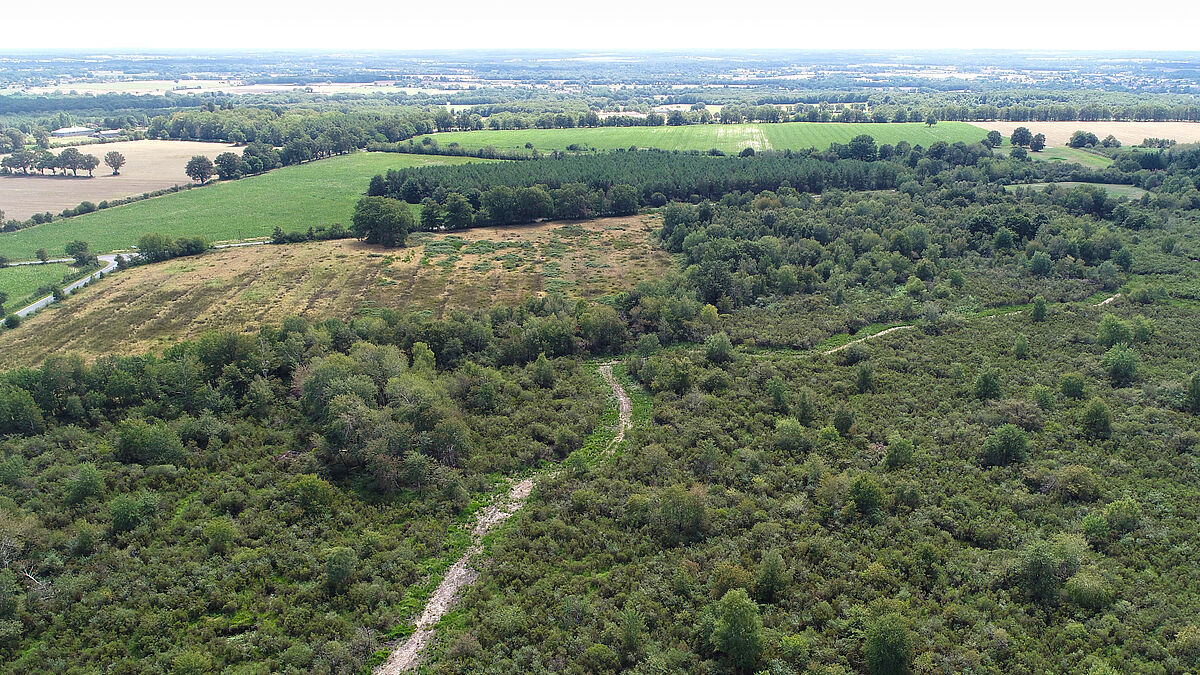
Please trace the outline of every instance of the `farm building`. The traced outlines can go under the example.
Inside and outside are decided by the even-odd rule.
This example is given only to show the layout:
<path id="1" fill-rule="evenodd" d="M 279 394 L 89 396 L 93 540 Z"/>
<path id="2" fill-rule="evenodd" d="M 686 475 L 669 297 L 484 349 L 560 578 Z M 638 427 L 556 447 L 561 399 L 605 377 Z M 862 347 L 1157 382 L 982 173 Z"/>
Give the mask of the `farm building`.
<path id="1" fill-rule="evenodd" d="M 93 133 L 94 130 L 90 128 L 81 126 L 72 126 L 58 129 L 51 132 L 51 137 L 64 137 L 87 136 Z"/>
<path id="2" fill-rule="evenodd" d="M 124 134 L 124 130 L 120 129 L 114 129 L 110 130 L 99 130 L 90 135 L 100 138 L 113 138 L 121 136 Z"/>

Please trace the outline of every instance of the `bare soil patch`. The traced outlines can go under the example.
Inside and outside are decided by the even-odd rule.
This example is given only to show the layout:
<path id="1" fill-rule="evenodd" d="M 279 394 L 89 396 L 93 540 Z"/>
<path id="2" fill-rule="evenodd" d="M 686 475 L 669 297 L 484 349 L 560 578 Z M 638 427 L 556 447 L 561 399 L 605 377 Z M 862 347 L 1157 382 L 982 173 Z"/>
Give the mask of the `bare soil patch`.
<path id="1" fill-rule="evenodd" d="M 65 208 L 73 208 L 83 201 L 99 202 L 137 195 L 191 182 L 183 170 L 187 162 L 193 155 L 205 155 L 211 158 L 234 147 L 228 144 L 185 141 L 142 140 L 83 145 L 79 148 L 81 153 L 94 155 L 102 161 L 109 151 L 120 151 L 128 161 L 118 176 L 112 176 L 109 168 L 101 162 L 93 178 L 87 178 L 84 171 L 80 176 L 20 175 L 0 176 L 0 210 L 5 211 L 5 218 L 26 219 L 35 213 L 50 212 L 56 215 Z"/>
<path id="2" fill-rule="evenodd" d="M 1034 133 L 1043 133 L 1046 137 L 1047 145 L 1051 147 L 1064 146 L 1076 130 L 1090 131 L 1102 139 L 1110 134 L 1126 145 L 1138 145 L 1146 138 L 1161 138 L 1174 139 L 1181 143 L 1200 142 L 1200 123 L 1186 122 L 1148 122 L 1104 121 L 1102 122 L 972 122 L 973 125 L 989 131 L 996 130 L 1000 132 L 1007 138 L 1018 127 L 1024 126 Z"/>

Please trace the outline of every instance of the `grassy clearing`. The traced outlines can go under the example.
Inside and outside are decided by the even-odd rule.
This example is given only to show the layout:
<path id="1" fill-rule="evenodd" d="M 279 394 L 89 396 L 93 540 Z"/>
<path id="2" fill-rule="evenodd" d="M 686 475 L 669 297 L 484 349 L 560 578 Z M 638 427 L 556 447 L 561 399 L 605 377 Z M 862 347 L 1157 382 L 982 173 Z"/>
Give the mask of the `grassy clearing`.
<path id="1" fill-rule="evenodd" d="M 72 273 L 73 269 L 70 265 L 61 263 L 53 263 L 42 265 L 24 265 L 7 267 L 0 270 L 0 291 L 6 293 L 9 299 L 5 304 L 5 310 L 12 311 L 18 309 L 35 299 L 36 291 L 43 286 L 59 284 L 65 276 Z"/>
<path id="2" fill-rule="evenodd" d="M 542 129 L 452 132 L 430 135 L 443 147 L 455 142 L 468 150 L 492 146 L 501 149 L 522 149 L 529 143 L 539 150 L 564 150 L 570 145 L 606 150 L 634 147 L 670 150 L 707 150 L 715 148 L 731 154 L 746 148 L 783 150 L 815 147 L 823 149 L 835 142 L 844 143 L 861 134 L 872 135 L 879 144 L 902 141 L 927 146 L 939 140 L 950 142 L 979 142 L 986 134 L 973 125 L 957 122 L 944 122 L 928 128 L 922 123 L 822 123 L 797 122 L 774 124 L 708 125 L 645 127 L 611 127 L 568 129 Z"/>
<path id="3" fill-rule="evenodd" d="M 1037 153 L 1029 153 L 1032 158 L 1044 161 L 1072 162 L 1093 168 L 1104 168 L 1114 163 L 1110 158 L 1083 150 L 1062 146 L 1060 147 L 1048 147 Z"/>
<path id="4" fill-rule="evenodd" d="M 1138 199 L 1147 193 L 1144 189 L 1133 186 L 1121 184 L 1093 183 L 1070 181 L 1065 181 L 1054 183 L 1029 183 L 1008 185 L 1004 188 L 1010 192 L 1020 188 L 1031 188 L 1040 189 L 1050 185 L 1056 185 L 1063 188 L 1069 188 L 1082 185 L 1086 185 L 1104 188 L 1107 192 L 1116 196 L 1123 196 L 1133 199 Z"/>
<path id="5" fill-rule="evenodd" d="M 61 255 L 66 242 L 77 239 L 87 241 L 97 253 L 130 248 L 143 233 L 156 232 L 170 236 L 203 235 L 209 242 L 270 236 L 276 225 L 289 232 L 338 222 L 348 225 L 354 204 L 364 191 L 371 176 L 391 168 L 483 161 L 468 158 L 377 153 L 356 153 L 281 169 L 235 181 L 224 182 L 0 235 L 0 254 L 15 260 L 32 259 L 37 248 L 45 248 L 53 255 Z"/>
<path id="6" fill-rule="evenodd" d="M 367 246 L 352 240 L 226 249 L 117 273 L 31 318 L 0 342 L 0 351 L 25 362 L 38 362 L 51 352 L 74 351 L 91 358 L 108 352 L 135 353 L 160 350 L 178 339 L 192 337 L 208 329 L 256 330 L 258 326 L 292 316 L 348 318 L 378 308 L 426 310 L 438 315 L 455 308 L 472 309 L 496 303 L 514 304 L 531 295 L 559 291 L 572 297 L 591 298 L 634 287 L 638 282 L 658 277 L 673 261 L 649 239 L 657 217 L 639 216 L 591 221 L 473 229 L 451 234 L 423 234 L 413 237 L 410 248 L 390 250 Z"/>

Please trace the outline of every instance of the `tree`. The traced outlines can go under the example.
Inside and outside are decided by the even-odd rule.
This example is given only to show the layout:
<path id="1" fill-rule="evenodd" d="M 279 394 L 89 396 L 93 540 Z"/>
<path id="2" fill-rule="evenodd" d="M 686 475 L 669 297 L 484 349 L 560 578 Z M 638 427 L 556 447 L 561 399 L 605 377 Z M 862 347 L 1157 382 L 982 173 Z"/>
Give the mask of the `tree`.
<path id="1" fill-rule="evenodd" d="M 355 207 L 351 229 L 355 236 L 369 244 L 378 244 L 389 247 L 404 246 L 407 235 L 413 228 L 413 218 L 410 208 L 406 203 L 386 197 L 372 197 L 368 196 L 360 199 Z"/>
<path id="2" fill-rule="evenodd" d="M 65 171 L 69 169 L 72 171 L 73 175 L 77 175 L 78 169 L 83 167 L 81 165 L 83 154 L 76 148 L 72 147 L 68 147 L 59 154 L 56 161 L 57 166 Z"/>
<path id="3" fill-rule="evenodd" d="M 987 145 L 992 148 L 997 148 L 1001 146 L 1003 141 L 1003 136 L 999 131 L 993 130 L 988 132 L 985 140 Z"/>
<path id="4" fill-rule="evenodd" d="M 126 463 L 153 464 L 169 463 L 183 457 L 183 448 L 179 437 L 174 430 L 165 424 L 158 422 L 151 424 L 139 419 L 134 418 L 122 421 L 117 427 L 118 433 L 116 456 L 118 460 Z"/>
<path id="5" fill-rule="evenodd" d="M 733 347 L 727 334 L 720 332 L 709 336 L 705 342 L 705 352 L 707 360 L 716 363 L 722 363 L 733 359 Z"/>
<path id="6" fill-rule="evenodd" d="M 775 432 L 775 446 L 785 453 L 797 453 L 806 452 L 811 446 L 811 442 L 805 432 L 804 426 L 794 418 L 785 418 L 776 423 Z"/>
<path id="7" fill-rule="evenodd" d="M 1107 405 L 1100 398 L 1093 398 L 1084 410 L 1081 421 L 1082 425 L 1087 433 L 1093 437 L 1107 437 L 1111 431 L 1111 413 Z"/>
<path id="8" fill-rule="evenodd" d="M 441 222 L 448 229 L 454 230 L 470 227 L 474 221 L 474 209 L 469 201 L 461 194 L 457 192 L 451 192 L 447 197 L 443 205 Z"/>
<path id="9" fill-rule="evenodd" d="M 89 177 L 92 177 L 94 169 L 100 164 L 100 160 L 95 155 L 89 154 L 83 154 L 79 161 L 79 168 L 89 171 Z"/>
<path id="10" fill-rule="evenodd" d="M 887 613 L 873 621 L 867 631 L 864 651 L 867 661 L 868 672 L 872 675 L 902 675 L 908 672 L 911 666 L 914 648 L 912 632 L 906 620 L 896 613 Z"/>
<path id="11" fill-rule="evenodd" d="M 1097 337 L 1097 342 L 1106 347 L 1111 347 L 1117 344 L 1128 344 L 1132 342 L 1132 332 L 1129 326 L 1112 314 L 1106 314 L 1102 317 L 1099 327 Z"/>
<path id="12" fill-rule="evenodd" d="M 773 603 L 778 598 L 791 582 L 791 573 L 787 568 L 779 550 L 772 548 L 764 554 L 756 571 L 754 586 L 756 600 L 768 604 Z"/>
<path id="13" fill-rule="evenodd" d="M 121 168 L 125 165 L 127 160 L 123 154 L 116 150 L 105 153 L 104 162 L 105 164 L 112 169 L 112 175 L 119 175 Z"/>
<path id="14" fill-rule="evenodd" d="M 48 260 L 48 251 L 44 248 L 40 248 L 35 251 L 35 255 L 41 263 L 45 264 Z"/>
<path id="15" fill-rule="evenodd" d="M 1067 145 L 1073 148 L 1094 147 L 1100 142 L 1095 133 L 1079 130 L 1072 134 L 1071 138 L 1068 140 Z"/>
<path id="16" fill-rule="evenodd" d="M 244 161 L 240 156 L 233 152 L 225 152 L 217 155 L 214 161 L 215 170 L 221 180 L 230 180 L 235 179 L 241 176 Z"/>
<path id="17" fill-rule="evenodd" d="M 847 436 L 854 424 L 854 414 L 842 403 L 835 412 L 833 418 L 833 425 L 839 434 L 843 436 Z"/>
<path id="18" fill-rule="evenodd" d="M 1115 386 L 1123 386 L 1128 384 L 1136 377 L 1139 359 L 1136 352 L 1126 344 L 1116 344 L 1104 356 L 1101 363 Z"/>
<path id="19" fill-rule="evenodd" d="M 975 382 L 974 391 L 976 398 L 983 400 L 998 398 L 1001 396 L 1002 390 L 1000 378 L 1000 370 L 992 368 L 981 372 L 977 377 Z"/>
<path id="20" fill-rule="evenodd" d="M 855 478 L 850 489 L 850 497 L 855 506 L 855 510 L 865 519 L 874 520 L 886 501 L 886 496 L 882 488 L 871 474 L 864 473 Z"/>
<path id="21" fill-rule="evenodd" d="M 1030 270 L 1033 275 L 1039 277 L 1045 277 L 1051 272 L 1053 265 L 1052 259 L 1045 251 L 1036 251 L 1030 259 Z"/>
<path id="22" fill-rule="evenodd" d="M 348 582 L 354 574 L 358 561 L 355 551 L 347 547 L 337 547 L 331 551 L 326 561 L 326 580 L 329 588 L 334 592 L 340 591 Z"/>
<path id="23" fill-rule="evenodd" d="M 93 463 L 84 463 L 79 466 L 75 478 L 68 483 L 66 498 L 68 504 L 79 504 L 92 497 L 99 497 L 103 489 L 103 476 Z"/>
<path id="24" fill-rule="evenodd" d="M 74 258 L 74 264 L 81 267 L 89 264 L 96 258 L 90 253 L 89 246 L 85 241 L 74 240 L 66 244 L 65 249 L 66 254 Z"/>
<path id="25" fill-rule="evenodd" d="M 1040 322 L 1044 320 L 1046 315 L 1046 301 L 1040 294 L 1033 299 L 1033 307 L 1031 311 L 1031 319 L 1035 322 Z"/>
<path id="26" fill-rule="evenodd" d="M 735 588 L 726 592 L 713 608 L 714 620 L 710 639 L 715 650 L 725 655 L 736 668 L 743 672 L 751 671 L 758 663 L 762 654 L 764 642 L 762 631 L 762 623 L 757 606 L 743 588 Z"/>
<path id="27" fill-rule="evenodd" d="M 1038 133 L 1031 138 L 1029 145 L 1030 150 L 1034 152 L 1039 152 L 1046 147 L 1046 139 L 1044 134 Z"/>
<path id="28" fill-rule="evenodd" d="M 1022 147 L 1029 145 L 1033 139 L 1033 135 L 1028 128 L 1022 126 L 1015 129 L 1010 136 L 1010 141 L 1013 146 Z"/>
<path id="29" fill-rule="evenodd" d="M 887 450 L 884 461 L 884 465 L 889 469 L 893 469 L 901 467 L 911 462 L 914 452 L 914 445 L 912 441 L 901 436 L 893 432 L 888 438 Z"/>
<path id="30" fill-rule="evenodd" d="M 1195 413 L 1200 413 L 1200 372 L 1192 376 L 1189 380 L 1185 394 L 1185 406 L 1188 411 Z"/>
<path id="31" fill-rule="evenodd" d="M 927 115 L 924 122 L 927 127 L 932 127 L 937 123 L 937 119 L 931 114 Z"/>
<path id="32" fill-rule="evenodd" d="M 1007 466 L 1013 463 L 1024 461 L 1028 454 L 1028 438 L 1024 431 L 1012 424 L 1003 424 L 984 441 L 981 454 L 984 466 Z"/>
<path id="33" fill-rule="evenodd" d="M 185 167 L 185 172 L 188 177 L 202 185 L 206 183 L 214 174 L 215 168 L 211 160 L 205 156 L 201 155 L 196 155 L 189 160 Z"/>

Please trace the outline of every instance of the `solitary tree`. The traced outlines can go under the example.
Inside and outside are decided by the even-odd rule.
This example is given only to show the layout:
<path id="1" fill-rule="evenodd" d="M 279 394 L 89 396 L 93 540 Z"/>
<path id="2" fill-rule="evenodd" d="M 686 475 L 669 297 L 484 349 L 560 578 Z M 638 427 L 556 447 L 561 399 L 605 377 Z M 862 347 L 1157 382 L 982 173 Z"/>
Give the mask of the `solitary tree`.
<path id="1" fill-rule="evenodd" d="M 1026 146 L 1030 144 L 1033 138 L 1032 134 L 1028 128 L 1022 126 L 1015 129 L 1010 136 L 1010 141 L 1013 146 Z"/>
<path id="2" fill-rule="evenodd" d="M 985 440 L 982 450 L 982 458 L 984 465 L 993 466 L 1006 466 L 1012 463 L 1024 461 L 1028 453 L 1027 447 L 1028 441 L 1025 432 L 1011 424 L 1004 424 Z"/>
<path id="3" fill-rule="evenodd" d="M 1038 133 L 1031 138 L 1029 146 L 1032 152 L 1039 152 L 1046 147 L 1046 139 L 1044 134 Z"/>
<path id="4" fill-rule="evenodd" d="M 762 622 L 757 606 L 743 588 L 736 588 L 726 592 L 714 608 L 714 620 L 711 638 L 712 644 L 715 649 L 728 657 L 734 666 L 742 671 L 749 671 L 759 662 L 763 648 Z"/>
<path id="5" fill-rule="evenodd" d="M 356 205 L 352 220 L 352 232 L 360 239 L 366 242 L 390 247 L 403 246 L 408 233 L 413 229 L 413 217 L 407 203 L 385 197 L 362 197 Z"/>
<path id="6" fill-rule="evenodd" d="M 36 250 L 35 255 L 41 263 L 45 264 L 48 259 L 48 254 L 45 248 L 40 248 Z"/>
<path id="7" fill-rule="evenodd" d="M 185 173 L 193 180 L 198 182 L 203 185 L 214 174 L 215 168 L 211 160 L 205 156 L 201 155 L 196 155 L 189 160 L 185 168 Z"/>
<path id="8" fill-rule="evenodd" d="M 986 144 L 993 148 L 1001 147 L 1003 139 L 1002 135 L 999 131 L 993 130 L 988 132 L 986 139 Z"/>
<path id="9" fill-rule="evenodd" d="M 937 122 L 936 118 L 932 114 L 925 117 L 925 124 L 928 128 L 934 126 Z"/>
<path id="10" fill-rule="evenodd" d="M 868 672 L 872 675 L 900 675 L 909 672 L 913 656 L 913 637 L 907 622 L 899 614 L 889 613 L 878 618 L 867 629 L 865 650 Z"/>
<path id="11" fill-rule="evenodd" d="M 75 240 L 66 244 L 65 249 L 66 254 L 74 258 L 74 262 L 76 266 L 84 266 L 90 263 L 94 258 L 89 249 L 89 245 L 83 241 Z"/>
<path id="12" fill-rule="evenodd" d="M 121 167 L 123 167 L 126 163 L 126 159 L 124 155 L 118 151 L 113 151 L 107 152 L 104 158 L 104 163 L 112 169 L 112 175 L 119 175 Z"/>

